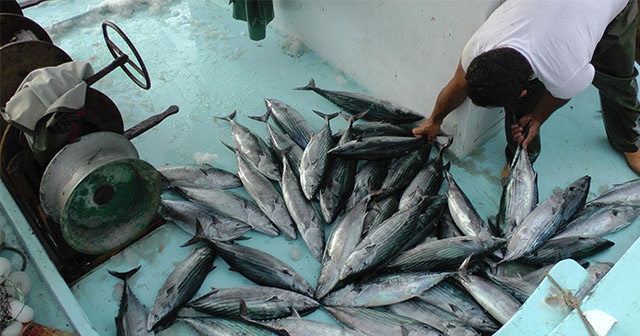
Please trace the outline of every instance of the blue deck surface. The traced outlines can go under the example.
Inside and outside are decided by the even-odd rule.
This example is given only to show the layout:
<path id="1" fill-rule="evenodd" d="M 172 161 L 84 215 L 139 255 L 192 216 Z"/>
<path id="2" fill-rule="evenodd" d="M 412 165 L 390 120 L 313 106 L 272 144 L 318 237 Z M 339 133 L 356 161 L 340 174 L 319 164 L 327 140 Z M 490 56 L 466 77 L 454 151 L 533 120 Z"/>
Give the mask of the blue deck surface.
<path id="1" fill-rule="evenodd" d="M 104 45 L 100 25 L 104 19 L 112 20 L 122 28 L 139 50 L 151 75 L 151 90 L 140 90 L 121 71 L 116 70 L 93 86 L 113 99 L 120 110 L 127 128 L 173 104 L 180 106 L 180 112 L 164 121 L 158 126 L 133 140 L 141 158 L 154 165 L 183 164 L 204 160 L 234 172 L 237 167 L 233 155 L 220 142 L 231 143 L 229 123 L 214 118 L 238 111 L 237 121 L 265 136 L 264 125 L 247 117 L 265 113 L 263 97 L 275 98 L 287 103 L 306 115 L 313 126 L 319 128 L 323 121 L 310 111 L 336 112 L 337 108 L 313 93 L 292 90 L 314 78 L 318 86 L 346 91 L 367 91 L 310 51 L 297 58 L 287 54 L 293 39 L 268 29 L 266 39 L 259 42 L 250 41 L 246 32 L 246 23 L 232 19 L 230 6 L 224 1 L 179 0 L 154 3 L 138 2 L 136 6 L 124 6 L 98 10 L 101 1 L 49 1 L 25 10 L 25 15 L 49 30 L 53 40 L 75 60 L 90 62 L 97 71 L 113 60 Z M 179 246 L 191 237 L 173 225 L 164 225 L 97 268 L 69 289 L 43 255 L 31 255 L 30 272 L 46 276 L 48 283 L 38 283 L 36 291 L 50 309 L 36 310 L 35 321 L 65 329 L 77 329 L 83 335 L 115 335 L 114 319 L 118 310 L 120 281 L 108 274 L 107 270 L 125 271 L 141 264 L 141 271 L 131 279 L 132 290 L 147 307 L 151 305 L 160 287 L 175 265 L 188 255 L 190 249 Z M 543 151 L 536 164 L 541 200 L 584 175 L 592 176 L 590 199 L 619 183 L 638 178 L 627 167 L 622 155 L 609 148 L 602 123 L 596 89 L 592 87 L 571 101 L 548 120 L 541 130 Z M 640 323 L 633 318 L 638 306 L 640 291 L 629 279 L 637 279 L 639 252 L 638 244 L 621 259 L 640 235 L 640 221 L 636 220 L 632 225 L 607 237 L 616 243 L 614 247 L 593 257 L 591 260 L 620 262 L 585 303 L 585 307 L 607 311 L 619 321 L 609 335 L 629 335 L 627 331 L 640 329 Z M 480 214 L 486 218 L 497 213 L 500 196 L 499 175 L 505 163 L 503 155 L 504 135 L 498 133 L 469 156 L 462 159 L 446 156 L 452 163 L 451 172 Z M 265 249 L 294 267 L 314 286 L 320 265 L 308 252 L 301 239 L 293 241 L 252 233 L 244 244 Z M 513 335 L 532 330 L 547 318 L 549 332 L 565 317 L 543 305 L 530 304 L 517 315 L 528 323 L 512 321 L 502 334 Z M 29 233 L 28 225 L 4 188 L 0 188 L 0 197 L 7 221 L 23 238 L 15 240 L 30 249 L 37 248 L 37 242 Z M 197 295 L 205 293 L 212 287 L 228 287 L 250 285 L 249 281 L 229 270 L 223 261 L 216 261 L 217 268 L 210 274 Z M 585 274 L 574 268 L 578 265 L 569 261 L 558 266 L 552 274 L 571 289 L 577 289 Z M 581 335 L 573 325 L 575 315 L 569 315 L 564 329 L 557 329 L 553 335 Z M 161 335 L 184 335 L 192 333 L 186 327 L 177 325 L 165 331 Z M 308 318 L 330 321 L 328 316 L 318 310 Z M 337 120 L 331 124 L 334 131 L 345 126 L 344 121 Z M 547 283 L 543 283 L 536 294 L 544 299 Z"/>

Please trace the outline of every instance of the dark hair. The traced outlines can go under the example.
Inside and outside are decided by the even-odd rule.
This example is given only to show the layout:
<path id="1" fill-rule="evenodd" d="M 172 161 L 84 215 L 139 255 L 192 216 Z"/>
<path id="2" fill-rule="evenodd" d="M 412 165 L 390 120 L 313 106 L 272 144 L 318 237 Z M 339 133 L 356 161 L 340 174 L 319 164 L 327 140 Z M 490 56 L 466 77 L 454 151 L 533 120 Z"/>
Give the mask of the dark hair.
<path id="1" fill-rule="evenodd" d="M 532 73 L 531 66 L 525 57 L 517 51 L 511 48 L 499 48 L 487 51 L 479 55 L 472 60 L 467 70 L 466 77 L 467 82 L 466 89 L 467 95 L 475 105 L 486 107 L 503 107 L 518 99 L 525 88 Z"/>

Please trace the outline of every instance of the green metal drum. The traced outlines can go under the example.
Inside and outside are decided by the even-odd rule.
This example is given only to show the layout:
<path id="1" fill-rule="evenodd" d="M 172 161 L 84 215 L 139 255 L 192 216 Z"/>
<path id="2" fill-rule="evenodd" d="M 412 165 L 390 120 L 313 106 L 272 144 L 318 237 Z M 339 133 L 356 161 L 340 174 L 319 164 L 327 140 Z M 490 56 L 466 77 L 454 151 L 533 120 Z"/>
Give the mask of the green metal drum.
<path id="1" fill-rule="evenodd" d="M 59 223 L 63 237 L 70 247 L 80 252 L 88 254 L 100 254 L 110 252 L 125 246 L 140 237 L 150 225 L 156 214 L 160 204 L 161 182 L 160 175 L 152 165 L 139 159 L 134 146 L 122 135 L 110 132 L 95 132 L 81 137 L 76 141 L 64 147 L 51 161 L 44 172 L 40 188 L 40 200 L 45 212 Z"/>

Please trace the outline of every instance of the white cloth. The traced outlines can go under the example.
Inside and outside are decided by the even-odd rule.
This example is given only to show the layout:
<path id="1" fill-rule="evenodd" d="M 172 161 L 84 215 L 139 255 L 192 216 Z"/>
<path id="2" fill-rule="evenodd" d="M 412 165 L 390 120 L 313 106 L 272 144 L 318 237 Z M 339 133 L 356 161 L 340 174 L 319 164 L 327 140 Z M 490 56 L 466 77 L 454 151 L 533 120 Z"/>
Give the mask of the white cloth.
<path id="1" fill-rule="evenodd" d="M 504 47 L 510 47 L 520 52 L 531 64 L 534 74 L 555 98 L 570 99 L 586 89 L 592 82 L 595 72 L 594 68 L 590 63 L 593 53 L 607 26 L 626 6 L 629 0 L 508 0 L 493 12 L 485 22 L 472 36 L 463 49 L 461 61 L 463 69 L 466 71 L 471 61 L 480 54 L 489 50 Z"/>
<path id="2" fill-rule="evenodd" d="M 2 116 L 7 122 L 23 131 L 28 144 L 33 150 L 35 128 L 39 120 L 60 110 L 69 111 L 74 111 L 84 107 L 87 87 L 85 80 L 95 73 L 89 62 L 68 62 L 57 66 L 47 67 L 34 70 L 27 75 L 14 94 L 6 104 L 5 110 L 0 112 Z"/>
<path id="3" fill-rule="evenodd" d="M 90 64 L 85 62 L 68 62 L 57 66 L 40 68 L 33 71 L 28 74 L 18 88 L 16 92 L 6 104 L 5 110 L 1 112 L 3 118 L 9 123 L 29 132 L 34 130 L 37 122 L 46 115 L 54 112 L 61 108 L 66 108 L 70 110 L 76 110 L 84 106 L 87 86 L 84 80 L 90 77 L 94 72 Z"/>

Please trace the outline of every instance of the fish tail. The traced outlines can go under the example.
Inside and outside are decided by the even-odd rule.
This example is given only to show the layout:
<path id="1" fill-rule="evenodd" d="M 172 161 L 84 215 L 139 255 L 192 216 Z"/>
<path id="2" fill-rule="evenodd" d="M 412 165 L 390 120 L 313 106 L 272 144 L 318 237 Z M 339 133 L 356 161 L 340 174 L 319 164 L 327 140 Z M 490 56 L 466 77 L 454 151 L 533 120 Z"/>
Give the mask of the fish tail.
<path id="1" fill-rule="evenodd" d="M 138 266 L 128 271 L 123 272 L 119 272 L 110 270 L 108 270 L 109 274 L 110 274 L 124 281 L 125 282 L 138 271 L 141 267 L 141 265 Z"/>
<path id="2" fill-rule="evenodd" d="M 312 111 L 327 121 L 331 120 L 340 115 L 341 115 L 341 112 L 337 112 L 332 114 L 326 114 L 322 112 L 315 110 Z"/>
<path id="3" fill-rule="evenodd" d="M 267 110 L 263 115 L 255 116 L 248 116 L 248 118 L 258 121 L 266 123 L 269 119 L 272 113 L 271 112 L 268 108 Z"/>
<path id="4" fill-rule="evenodd" d="M 309 82 L 306 86 L 294 88 L 294 90 L 305 90 L 309 91 L 310 90 L 312 91 L 317 89 L 316 85 L 315 87 L 315 82 L 313 78 L 311 78 Z"/>
<path id="5" fill-rule="evenodd" d="M 227 120 L 228 121 L 232 121 L 235 117 L 237 112 L 235 109 L 232 113 L 227 116 L 214 116 L 214 118 L 219 119 Z"/>

